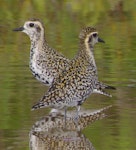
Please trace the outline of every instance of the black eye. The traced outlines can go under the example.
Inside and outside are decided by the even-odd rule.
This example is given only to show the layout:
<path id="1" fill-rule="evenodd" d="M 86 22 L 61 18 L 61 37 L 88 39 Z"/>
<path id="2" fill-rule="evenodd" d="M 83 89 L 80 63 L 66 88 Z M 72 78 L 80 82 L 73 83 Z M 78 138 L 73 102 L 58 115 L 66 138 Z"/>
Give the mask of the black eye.
<path id="1" fill-rule="evenodd" d="M 93 37 L 97 37 L 97 33 L 95 33 L 94 32 Z"/>
<path id="2" fill-rule="evenodd" d="M 30 23 L 29 25 L 30 27 L 34 27 L 34 23 Z"/>

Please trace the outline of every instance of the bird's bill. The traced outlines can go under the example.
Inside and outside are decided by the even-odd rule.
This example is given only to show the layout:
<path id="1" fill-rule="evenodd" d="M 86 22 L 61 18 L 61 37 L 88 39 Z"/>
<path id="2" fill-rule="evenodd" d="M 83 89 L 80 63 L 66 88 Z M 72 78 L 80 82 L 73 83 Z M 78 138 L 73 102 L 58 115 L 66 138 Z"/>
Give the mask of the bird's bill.
<path id="1" fill-rule="evenodd" d="M 105 42 L 105 41 L 100 38 L 98 38 L 98 42 L 106 43 Z"/>
<path id="2" fill-rule="evenodd" d="M 13 29 L 13 31 L 23 31 L 24 29 L 24 27 L 21 27 Z"/>

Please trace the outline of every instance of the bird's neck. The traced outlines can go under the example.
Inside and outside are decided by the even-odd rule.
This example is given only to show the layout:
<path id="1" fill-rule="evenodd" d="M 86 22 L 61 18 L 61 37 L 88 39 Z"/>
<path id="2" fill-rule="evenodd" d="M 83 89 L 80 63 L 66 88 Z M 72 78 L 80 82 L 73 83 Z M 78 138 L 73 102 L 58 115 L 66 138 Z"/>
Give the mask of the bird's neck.
<path id="1" fill-rule="evenodd" d="M 94 58 L 94 46 L 85 42 L 81 40 L 79 44 L 79 48 L 80 48 L 78 53 L 78 57 L 83 57 L 87 60 L 89 61 L 93 61 L 93 63 L 95 63 Z"/>

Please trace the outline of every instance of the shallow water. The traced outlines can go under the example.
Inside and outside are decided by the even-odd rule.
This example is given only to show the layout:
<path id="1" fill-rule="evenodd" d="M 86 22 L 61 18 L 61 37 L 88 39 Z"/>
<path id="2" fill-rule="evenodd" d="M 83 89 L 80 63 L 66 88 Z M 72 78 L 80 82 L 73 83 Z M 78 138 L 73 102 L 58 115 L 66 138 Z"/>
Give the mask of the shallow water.
<path id="1" fill-rule="evenodd" d="M 110 3 L 110 1 L 98 0 L 99 3 L 95 2 L 90 3 L 90 1 L 70 2 L 43 1 L 39 2 L 35 0 L 33 2 L 29 1 L 22 1 L 12 0 L 15 2 L 0 2 L 1 11 L 0 16 L 0 103 L 0 146 L 2 150 L 13 150 L 11 149 L 25 150 L 29 150 L 29 133 L 33 125 L 43 116 L 48 115 L 50 109 L 45 109 L 34 111 L 30 111 L 33 104 L 46 92 L 47 88 L 36 80 L 32 75 L 29 69 L 29 59 L 30 39 L 23 33 L 16 33 L 12 31 L 12 29 L 20 26 L 29 18 L 34 17 L 40 18 L 46 26 L 46 36 L 47 40 L 51 46 L 61 52 L 69 58 L 73 58 L 78 49 L 78 35 L 82 27 L 92 25 L 97 27 L 100 37 L 105 40 L 106 44 L 97 44 L 95 48 L 95 57 L 100 81 L 107 83 L 116 87 L 117 91 L 108 91 L 114 96 L 111 98 L 94 94 L 89 97 L 82 107 L 89 110 L 102 108 L 109 105 L 113 105 L 113 107 L 108 110 L 107 117 L 101 120 L 99 120 L 89 125 L 81 131 L 81 135 L 85 136 L 92 144 L 95 149 L 100 150 L 135 150 L 136 148 L 135 142 L 136 134 L 135 123 L 136 125 L 136 93 L 135 95 L 136 86 L 136 19 L 135 7 L 132 4 L 134 0 L 130 2 L 124 0 L 123 7 L 118 3 Z M 95 6 L 99 10 L 95 11 Z"/>

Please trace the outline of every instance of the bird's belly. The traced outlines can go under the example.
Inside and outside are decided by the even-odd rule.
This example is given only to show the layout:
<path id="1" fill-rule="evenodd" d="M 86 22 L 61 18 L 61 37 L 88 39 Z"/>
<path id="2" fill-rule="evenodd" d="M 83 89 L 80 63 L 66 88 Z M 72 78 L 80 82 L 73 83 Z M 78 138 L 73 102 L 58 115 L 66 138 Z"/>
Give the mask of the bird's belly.
<path id="1" fill-rule="evenodd" d="M 35 65 L 36 64 L 31 65 L 30 63 L 30 69 L 35 78 L 46 85 L 49 86 L 52 84 L 53 78 L 51 75 L 51 74 L 45 67 L 44 69 L 40 67 Z"/>

